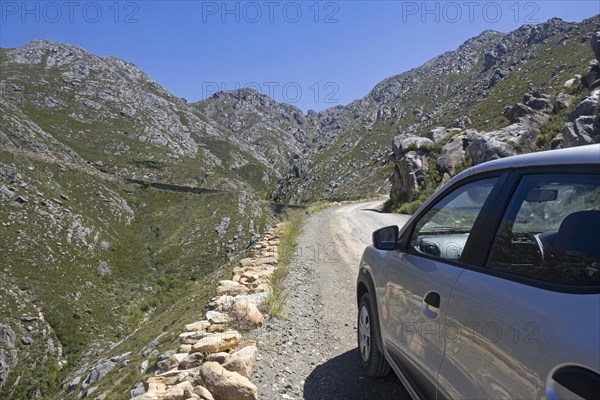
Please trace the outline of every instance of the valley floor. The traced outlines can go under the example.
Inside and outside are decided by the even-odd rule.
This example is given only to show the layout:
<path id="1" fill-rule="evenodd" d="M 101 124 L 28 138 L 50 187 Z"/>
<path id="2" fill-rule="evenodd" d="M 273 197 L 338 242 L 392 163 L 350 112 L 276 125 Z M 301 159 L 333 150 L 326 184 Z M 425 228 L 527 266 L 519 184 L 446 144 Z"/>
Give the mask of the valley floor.
<path id="1" fill-rule="evenodd" d="M 371 233 L 378 228 L 393 224 L 402 225 L 408 220 L 406 216 L 395 214 L 385 214 L 377 212 L 382 203 L 371 201 L 332 208 L 309 216 L 294 250 L 293 268 L 285 283 L 288 295 L 283 313 L 279 318 L 268 321 L 258 334 L 258 339 L 261 349 L 252 380 L 258 387 L 259 398 L 264 399 L 409 399 L 409 395 L 392 372 L 387 379 L 372 379 L 363 374 L 360 365 L 360 357 L 356 343 L 356 315 L 355 284 L 360 258 L 365 247 L 371 240 Z"/>

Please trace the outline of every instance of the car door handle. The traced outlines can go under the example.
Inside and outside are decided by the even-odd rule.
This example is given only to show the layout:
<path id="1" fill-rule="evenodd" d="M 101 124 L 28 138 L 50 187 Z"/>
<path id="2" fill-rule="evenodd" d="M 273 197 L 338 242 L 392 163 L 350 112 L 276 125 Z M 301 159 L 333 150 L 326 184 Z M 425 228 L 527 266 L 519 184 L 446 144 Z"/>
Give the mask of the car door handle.
<path id="1" fill-rule="evenodd" d="M 440 304 L 440 294 L 434 291 L 429 291 L 425 296 L 423 300 L 423 304 L 422 309 L 423 313 L 429 318 L 434 319 L 438 316 L 439 312 Z"/>

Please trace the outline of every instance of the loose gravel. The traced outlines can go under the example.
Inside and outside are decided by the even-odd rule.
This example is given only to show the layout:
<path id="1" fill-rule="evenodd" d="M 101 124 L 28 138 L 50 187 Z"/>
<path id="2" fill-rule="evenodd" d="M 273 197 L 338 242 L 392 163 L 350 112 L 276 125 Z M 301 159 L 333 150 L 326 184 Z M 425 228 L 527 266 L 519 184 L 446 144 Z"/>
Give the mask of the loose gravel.
<path id="1" fill-rule="evenodd" d="M 260 399 L 410 399 L 409 395 L 393 373 L 385 379 L 375 379 L 367 377 L 362 373 L 356 342 L 356 312 L 355 283 L 361 252 L 368 243 L 372 230 L 387 225 L 404 223 L 406 217 L 377 213 L 372 210 L 379 204 L 371 202 L 333 208 L 309 216 L 295 248 L 291 271 L 284 283 L 287 293 L 287 297 L 283 312 L 279 317 L 268 320 L 262 328 L 255 333 L 260 351 L 253 374 L 252 381 L 257 387 Z"/>

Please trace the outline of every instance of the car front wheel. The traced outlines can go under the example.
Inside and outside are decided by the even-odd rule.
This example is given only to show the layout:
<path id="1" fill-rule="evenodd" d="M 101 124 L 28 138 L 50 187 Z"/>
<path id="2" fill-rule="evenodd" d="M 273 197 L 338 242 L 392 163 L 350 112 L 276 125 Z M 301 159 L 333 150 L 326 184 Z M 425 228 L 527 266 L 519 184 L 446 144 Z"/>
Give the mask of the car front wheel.
<path id="1" fill-rule="evenodd" d="M 371 300 L 369 293 L 365 293 L 360 299 L 358 309 L 358 347 L 360 352 L 363 370 L 367 376 L 374 377 L 384 377 L 388 375 L 390 371 L 390 367 L 379 347 L 377 337 L 378 331 L 377 326 L 377 322 L 374 316 L 374 306 Z"/>

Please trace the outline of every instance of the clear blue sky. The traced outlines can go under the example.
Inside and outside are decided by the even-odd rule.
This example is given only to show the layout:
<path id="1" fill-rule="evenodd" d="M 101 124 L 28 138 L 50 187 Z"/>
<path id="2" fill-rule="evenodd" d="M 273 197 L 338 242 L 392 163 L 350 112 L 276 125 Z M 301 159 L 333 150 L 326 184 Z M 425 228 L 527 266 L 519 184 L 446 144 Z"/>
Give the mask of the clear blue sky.
<path id="1" fill-rule="evenodd" d="M 346 104 L 365 95 L 379 81 L 418 66 L 443 52 L 455 49 L 467 39 L 489 29 L 508 32 L 526 23 L 543 22 L 554 16 L 569 21 L 580 21 L 600 13 L 600 0 L 489 1 L 236 1 L 0 1 L 0 47 L 18 47 L 34 39 L 46 39 L 77 45 L 100 56 L 113 55 L 134 63 L 175 95 L 194 101 L 207 97 L 216 90 L 250 86 L 281 101 L 287 101 L 306 111 L 312 109 L 320 110 L 338 104 Z"/>

